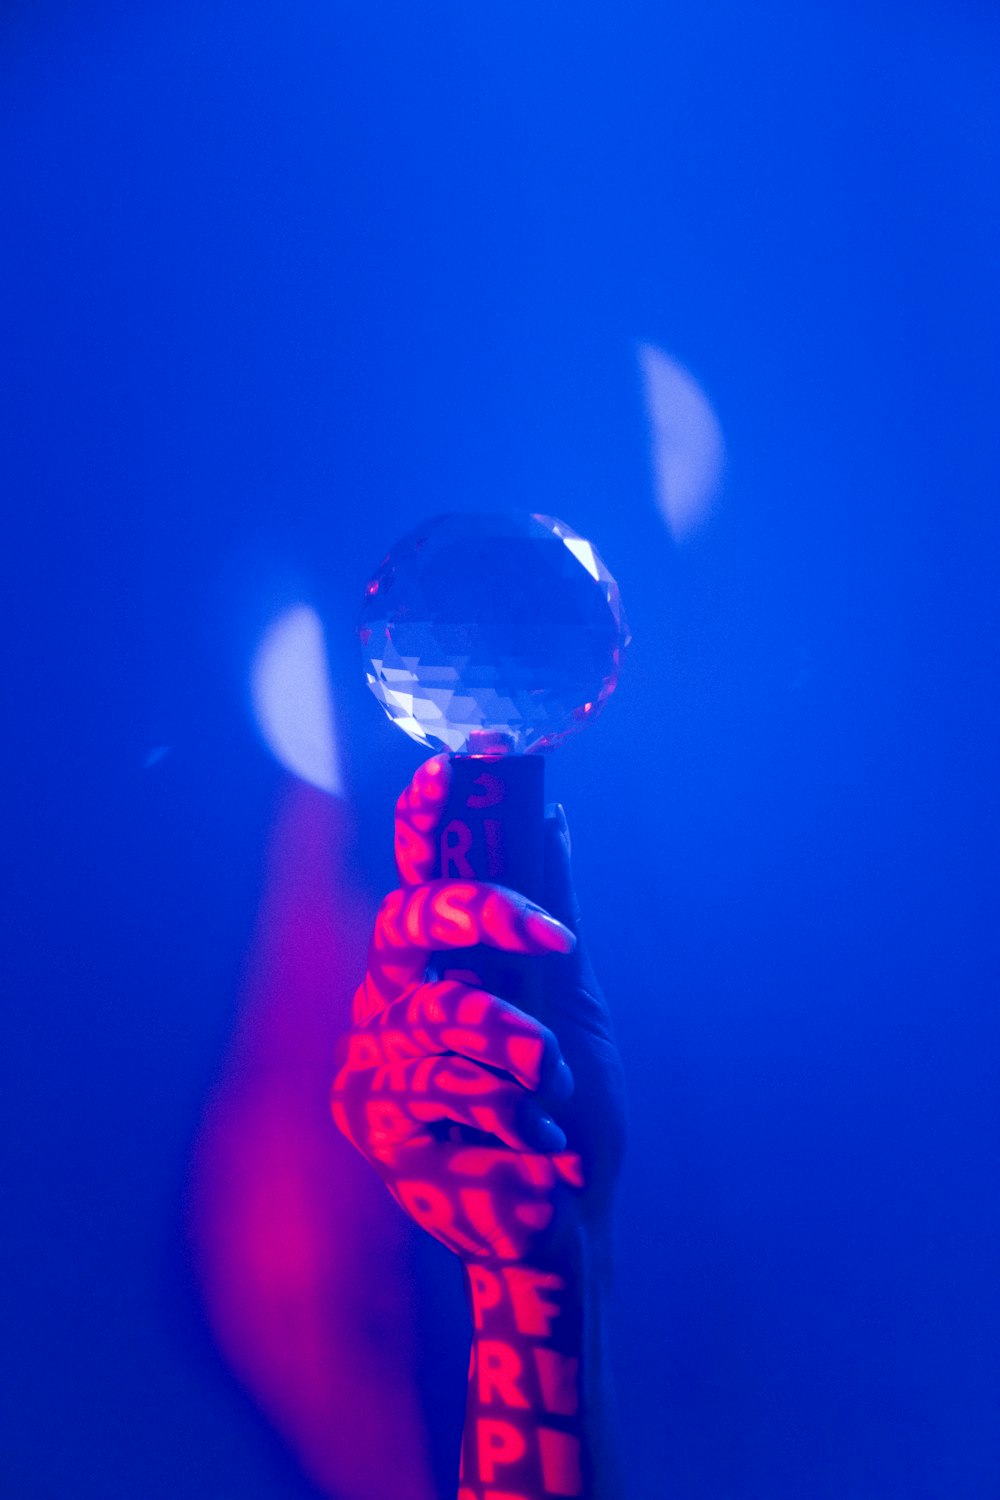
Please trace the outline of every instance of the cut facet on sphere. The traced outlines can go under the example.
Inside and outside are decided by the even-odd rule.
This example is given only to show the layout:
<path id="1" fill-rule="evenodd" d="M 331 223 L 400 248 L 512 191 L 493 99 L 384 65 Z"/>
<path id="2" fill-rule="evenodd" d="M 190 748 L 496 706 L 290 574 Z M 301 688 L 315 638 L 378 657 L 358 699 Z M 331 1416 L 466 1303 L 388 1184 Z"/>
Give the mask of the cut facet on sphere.
<path id="1" fill-rule="evenodd" d="M 617 684 L 622 651 L 629 638 L 617 586 L 591 544 L 562 522 L 542 515 L 450 514 L 433 519 L 400 541 L 385 558 L 366 587 L 359 628 L 369 685 L 389 716 L 423 746 L 460 753 L 504 754 L 550 747 L 595 717 Z"/>

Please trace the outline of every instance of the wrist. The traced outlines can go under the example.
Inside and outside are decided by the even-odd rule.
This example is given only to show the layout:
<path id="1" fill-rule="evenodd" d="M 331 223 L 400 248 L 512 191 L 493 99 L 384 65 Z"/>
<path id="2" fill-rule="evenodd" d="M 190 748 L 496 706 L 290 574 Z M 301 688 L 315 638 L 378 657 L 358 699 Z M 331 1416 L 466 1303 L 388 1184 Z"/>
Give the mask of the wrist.
<path id="1" fill-rule="evenodd" d="M 542 1496 L 577 1496 L 584 1500 L 613 1500 L 617 1496 L 615 1424 L 606 1332 L 606 1312 L 610 1288 L 610 1234 L 606 1226 L 579 1226 L 560 1254 L 541 1263 L 469 1262 L 465 1268 L 473 1330 L 460 1500 L 488 1500 L 493 1493 L 514 1500 L 542 1500 Z"/>

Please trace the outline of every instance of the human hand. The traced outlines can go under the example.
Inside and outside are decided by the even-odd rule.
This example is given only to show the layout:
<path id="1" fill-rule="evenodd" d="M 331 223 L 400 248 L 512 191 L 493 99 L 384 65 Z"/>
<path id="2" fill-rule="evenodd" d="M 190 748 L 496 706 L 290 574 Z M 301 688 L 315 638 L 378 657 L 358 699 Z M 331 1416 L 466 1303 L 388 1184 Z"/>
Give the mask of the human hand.
<path id="1" fill-rule="evenodd" d="M 576 1224 L 604 1226 L 624 1139 L 624 1087 L 609 1015 L 578 937 L 579 920 L 570 876 L 568 831 L 561 815 L 546 820 L 545 911 L 506 888 L 475 881 L 434 881 L 436 834 L 447 794 L 448 759 L 439 755 L 421 766 L 396 806 L 396 855 L 401 884 L 380 907 L 369 953 L 368 970 L 354 998 L 354 1025 L 341 1044 L 332 1108 L 337 1124 L 380 1173 L 395 1198 L 416 1221 L 465 1260 L 550 1259 Z M 439 955 L 477 944 L 529 956 L 537 971 L 530 1015 L 484 989 L 467 970 L 448 970 Z M 432 953 L 444 978 L 427 974 Z"/>
<path id="2" fill-rule="evenodd" d="M 440 822 L 447 798 L 449 762 L 438 756 L 422 765 L 396 806 L 396 856 L 401 885 L 382 902 L 369 952 L 367 973 L 354 998 L 354 1025 L 342 1044 L 331 1106 L 338 1125 L 376 1168 L 405 1211 L 463 1259 L 473 1330 L 458 1500 L 534 1500 L 551 1495 L 618 1500 L 621 1493 L 605 1334 L 612 1192 L 624 1140 L 624 1087 L 609 1015 L 579 940 L 579 921 L 570 874 L 568 832 L 561 814 L 546 820 L 544 910 L 504 887 L 471 880 L 433 880 Z M 477 944 L 520 955 L 533 974 L 522 1009 L 487 991 L 470 970 L 448 968 L 447 954 L 475 963 Z"/>

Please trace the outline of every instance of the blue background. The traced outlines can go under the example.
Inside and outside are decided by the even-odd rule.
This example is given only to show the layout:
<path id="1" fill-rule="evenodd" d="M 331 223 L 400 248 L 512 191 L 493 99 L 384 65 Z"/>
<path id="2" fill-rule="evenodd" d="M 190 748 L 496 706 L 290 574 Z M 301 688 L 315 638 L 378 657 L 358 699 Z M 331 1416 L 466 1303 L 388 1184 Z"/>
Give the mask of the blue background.
<path id="1" fill-rule="evenodd" d="M 443 508 L 542 508 L 592 536 L 621 581 L 636 638 L 620 691 L 600 724 L 552 760 L 551 790 L 567 804 L 594 954 L 615 1007 L 631 1086 L 633 1139 L 624 1188 L 615 1340 L 635 1500 L 988 1500 L 1000 1491 L 997 1144 L 997 367 L 1000 30 L 993 7 L 972 1 L 547 4 L 6 3 L 3 8 L 0 263 L 7 819 L 3 1242 L 3 1494 L 14 1500 L 309 1496 L 308 1485 L 213 1354 L 189 1278 L 180 1211 L 191 1141 L 232 1022 L 281 774 L 256 739 L 245 701 L 249 654 L 273 604 L 301 584 L 325 617 L 347 785 L 369 847 L 383 848 L 389 808 L 418 757 L 364 693 L 351 632 L 359 585 L 388 542 Z M 727 450 L 726 483 L 710 521 L 678 545 L 655 508 L 636 342 L 660 344 L 697 375 L 719 415 Z M 373 895 L 388 881 L 388 848 L 363 873 Z"/>

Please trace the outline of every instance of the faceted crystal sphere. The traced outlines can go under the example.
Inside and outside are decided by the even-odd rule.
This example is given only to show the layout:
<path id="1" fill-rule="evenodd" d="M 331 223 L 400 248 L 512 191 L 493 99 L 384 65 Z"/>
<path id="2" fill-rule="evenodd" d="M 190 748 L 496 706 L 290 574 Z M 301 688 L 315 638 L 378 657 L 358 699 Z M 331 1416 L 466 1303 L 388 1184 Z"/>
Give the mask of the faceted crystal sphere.
<path id="1" fill-rule="evenodd" d="M 617 684 L 622 651 L 629 638 L 617 586 L 591 544 L 562 522 L 542 515 L 450 514 L 435 518 L 408 535 L 391 550 L 367 584 L 359 628 L 368 683 L 389 716 L 423 746 L 463 753 L 504 754 L 551 747 L 597 715 Z"/>

